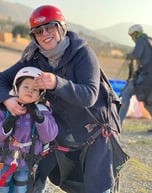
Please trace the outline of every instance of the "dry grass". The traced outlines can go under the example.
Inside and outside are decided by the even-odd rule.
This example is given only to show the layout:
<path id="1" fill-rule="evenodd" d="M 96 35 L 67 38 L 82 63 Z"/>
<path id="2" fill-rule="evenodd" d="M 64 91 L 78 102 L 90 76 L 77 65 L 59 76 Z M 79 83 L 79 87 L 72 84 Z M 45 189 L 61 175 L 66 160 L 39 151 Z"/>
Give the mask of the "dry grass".
<path id="1" fill-rule="evenodd" d="M 128 77 L 126 77 L 122 74 L 123 70 L 127 70 L 124 68 L 127 68 L 127 65 L 126 60 L 125 60 L 121 58 L 106 57 L 100 56 L 101 57 L 97 57 L 99 58 L 99 62 L 101 66 L 101 67 L 105 72 L 108 78 L 113 79 L 125 79 Z"/>
<path id="2" fill-rule="evenodd" d="M 9 50 L 3 49 L 0 48 L 0 71 L 3 71 L 4 70 L 13 64 L 17 62 L 17 60 L 21 57 L 21 53 L 17 52 L 13 52 Z"/>
<path id="3" fill-rule="evenodd" d="M 130 155 L 130 159 L 127 164 L 126 164 L 122 170 L 121 175 L 122 173 L 121 184 L 121 193 L 151 193 L 152 191 L 152 165 L 151 161 L 152 149 L 152 131 L 151 133 L 147 132 L 147 129 L 151 128 L 152 122 L 152 120 L 144 119 L 126 119 L 124 123 L 121 138 L 123 147 L 128 153 Z"/>
<path id="4" fill-rule="evenodd" d="M 0 42 L 0 69 L 1 71 L 5 69 L 9 66 L 15 63 L 21 56 L 22 52 L 25 47 L 21 44 L 18 43 L 18 44 L 14 42 L 10 43 L 6 43 Z M 105 72 L 106 73 L 108 78 L 113 79 L 122 79 L 122 69 L 124 69 L 125 65 L 127 68 L 127 65 L 124 59 L 122 59 L 99 56 L 99 58 L 98 56 L 99 62 L 102 68 Z"/>

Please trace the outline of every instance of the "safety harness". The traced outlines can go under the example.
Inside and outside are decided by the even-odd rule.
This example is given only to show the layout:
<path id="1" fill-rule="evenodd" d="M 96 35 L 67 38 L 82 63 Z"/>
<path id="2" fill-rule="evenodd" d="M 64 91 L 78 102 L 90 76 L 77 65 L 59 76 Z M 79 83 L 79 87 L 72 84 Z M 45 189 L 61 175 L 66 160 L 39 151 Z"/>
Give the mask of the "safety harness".
<path id="1" fill-rule="evenodd" d="M 31 131 L 31 135 L 32 141 L 24 143 L 22 143 L 18 142 L 13 136 L 13 132 L 4 142 L 4 144 L 3 146 L 0 150 L 0 154 L 1 158 L 0 163 L 0 169 L 2 169 L 5 162 L 6 157 L 9 156 L 13 158 L 13 160 L 10 165 L 10 167 L 7 171 L 2 174 L 0 181 L 0 186 L 9 186 L 9 183 L 6 183 L 6 178 L 15 171 L 18 166 L 18 160 L 25 160 L 27 164 L 29 171 L 29 173 L 28 182 L 27 181 L 21 182 L 14 181 L 14 184 L 18 186 L 22 186 L 28 183 L 29 186 L 30 184 L 30 186 L 34 183 L 36 175 L 36 170 L 39 162 L 48 152 L 48 148 L 49 144 L 48 143 L 43 145 L 43 149 L 41 153 L 39 155 L 35 155 L 34 153 L 35 147 L 35 143 L 38 136 L 37 132 L 36 131 L 35 123 L 34 122 Z M 30 146 L 30 149 L 28 153 L 25 153 L 19 150 L 21 149 L 28 146 Z M 12 145 L 18 147 L 18 150 L 9 150 L 9 144 L 11 141 Z M 6 111 L 5 118 L 7 118 L 10 114 L 8 111 Z"/>
<path id="2" fill-rule="evenodd" d="M 80 176 L 81 171 L 83 174 L 83 168 L 86 155 L 89 146 L 93 144 L 96 140 L 101 135 L 105 138 L 109 138 L 113 155 L 113 170 L 115 178 L 115 186 L 110 190 L 114 193 L 115 193 L 119 191 L 119 172 L 122 167 L 124 164 L 129 158 L 129 156 L 124 152 L 119 143 L 117 139 L 119 135 L 120 124 L 117 119 L 114 115 L 112 111 L 112 103 L 115 103 L 117 110 L 119 109 L 119 102 L 118 98 L 113 91 L 111 85 L 110 85 L 106 76 L 102 70 L 100 70 L 101 75 L 100 77 L 100 81 L 101 85 L 107 94 L 107 119 L 103 122 L 97 119 L 95 115 L 93 114 L 89 108 L 84 108 L 87 112 L 92 118 L 95 122 L 92 124 L 88 124 L 85 126 L 88 132 L 94 130 L 94 131 L 88 139 L 84 142 L 79 144 L 80 143 L 74 142 L 68 142 L 68 141 L 65 143 L 66 151 L 76 151 L 81 150 L 81 152 L 79 156 L 80 166 L 73 162 L 69 159 L 67 159 L 66 155 L 61 153 L 57 151 L 55 151 L 57 160 L 58 162 L 58 166 L 59 168 L 55 170 L 49 175 L 49 179 L 56 185 L 60 186 L 60 188 L 67 192 L 70 190 L 75 193 L 78 192 L 84 192 L 83 187 L 83 178 L 82 180 Z M 81 170 L 78 174 L 80 178 L 76 181 L 71 180 L 69 176 L 71 172 L 71 170 L 73 170 L 72 174 L 76 172 L 80 169 Z M 66 64 L 64 68 L 63 67 L 61 74 L 64 78 L 67 70 L 67 66 Z M 117 130 L 111 127 L 110 120 L 114 120 L 117 128 L 119 129 Z M 57 145 L 54 149 L 57 150 L 63 151 L 62 149 L 63 147 Z M 58 171 L 60 174 L 60 179 L 59 179 L 55 176 L 58 176 Z M 72 168 L 76 168 L 76 170 L 71 169 Z M 67 171 L 69 168 L 69 172 Z"/>

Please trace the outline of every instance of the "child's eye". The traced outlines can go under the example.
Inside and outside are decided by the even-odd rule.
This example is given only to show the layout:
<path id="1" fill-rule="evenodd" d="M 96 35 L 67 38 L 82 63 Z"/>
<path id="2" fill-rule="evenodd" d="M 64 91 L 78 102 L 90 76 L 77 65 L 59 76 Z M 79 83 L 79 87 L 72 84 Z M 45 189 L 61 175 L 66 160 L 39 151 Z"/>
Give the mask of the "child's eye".
<path id="1" fill-rule="evenodd" d="M 23 86 L 23 88 L 28 89 L 28 86 Z"/>
<path id="2" fill-rule="evenodd" d="M 33 89 L 34 92 L 38 92 L 38 89 Z"/>

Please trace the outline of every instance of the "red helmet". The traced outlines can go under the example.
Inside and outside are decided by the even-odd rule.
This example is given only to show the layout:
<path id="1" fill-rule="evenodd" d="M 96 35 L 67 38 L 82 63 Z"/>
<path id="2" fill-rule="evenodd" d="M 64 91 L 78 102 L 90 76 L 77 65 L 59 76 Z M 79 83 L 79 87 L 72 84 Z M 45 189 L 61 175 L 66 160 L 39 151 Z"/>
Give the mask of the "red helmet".
<path id="1" fill-rule="evenodd" d="M 32 28 L 37 27 L 44 24 L 54 21 L 58 22 L 63 28 L 64 30 L 66 23 L 66 22 L 64 17 L 61 11 L 61 9 L 60 11 L 57 7 L 50 5 L 43 5 L 45 6 L 41 6 L 34 10 L 30 17 L 29 21 L 31 30 Z"/>

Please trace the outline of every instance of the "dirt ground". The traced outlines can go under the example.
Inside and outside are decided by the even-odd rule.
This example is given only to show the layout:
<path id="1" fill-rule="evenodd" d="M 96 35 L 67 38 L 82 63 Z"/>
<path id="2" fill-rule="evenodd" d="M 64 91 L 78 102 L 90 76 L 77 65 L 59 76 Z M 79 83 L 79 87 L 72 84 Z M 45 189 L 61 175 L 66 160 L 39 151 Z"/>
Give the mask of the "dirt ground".
<path id="1" fill-rule="evenodd" d="M 106 74 L 108 78 L 113 79 L 118 79 L 118 78 L 122 79 L 122 73 L 121 73 L 123 69 L 123 65 L 126 66 L 125 60 L 124 59 L 120 59 L 104 57 L 99 57 L 99 62 L 102 68 Z M 18 45 L 15 49 L 19 51 L 12 51 L 13 45 L 11 45 L 10 49 L 6 49 L 6 47 L 5 45 L 1 45 L 1 42 L 0 45 L 0 71 L 2 71 L 8 67 L 16 63 L 19 58 L 21 57 L 22 53 L 21 51 L 24 49 L 24 46 L 22 47 Z"/>
<path id="2" fill-rule="evenodd" d="M 0 71 L 2 71 L 13 64 L 17 62 L 17 61 L 21 56 L 21 52 L 15 52 L 1 48 L 0 49 Z"/>

